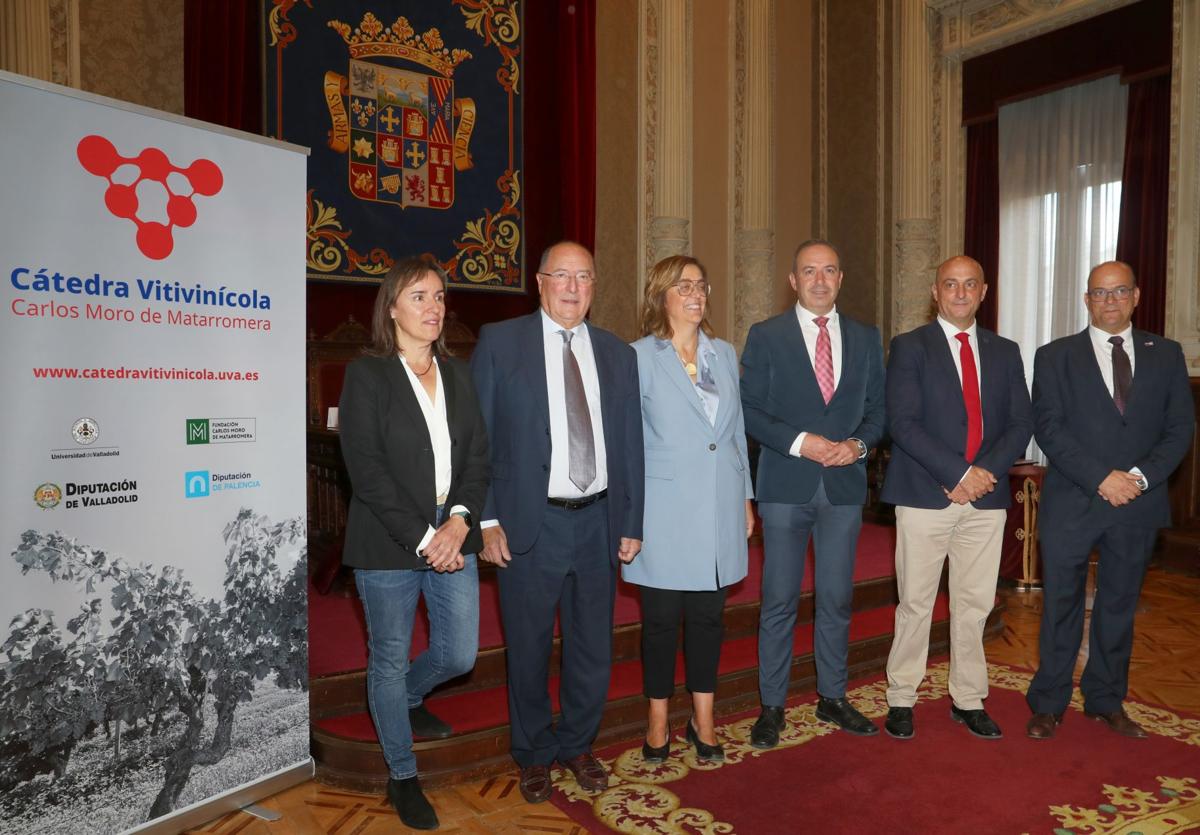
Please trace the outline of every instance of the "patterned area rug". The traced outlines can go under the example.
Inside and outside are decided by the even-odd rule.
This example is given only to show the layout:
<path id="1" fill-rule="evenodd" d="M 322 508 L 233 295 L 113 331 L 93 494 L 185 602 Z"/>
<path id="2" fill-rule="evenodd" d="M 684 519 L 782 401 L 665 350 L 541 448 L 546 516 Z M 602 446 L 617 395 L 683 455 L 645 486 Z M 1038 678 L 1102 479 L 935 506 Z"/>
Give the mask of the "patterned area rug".
<path id="1" fill-rule="evenodd" d="M 1030 741 L 1023 732 L 1029 713 L 1023 697 L 1032 673 L 995 664 L 990 668 L 991 692 L 985 707 L 1006 733 L 1002 741 L 978 740 L 949 718 L 947 663 L 932 665 L 915 712 L 916 737 L 903 742 L 884 735 L 856 739 L 815 718 L 814 696 L 788 703 L 788 725 L 777 748 L 763 752 L 749 746 L 749 733 L 757 712 L 735 718 L 717 729 L 727 755 L 724 764 L 700 763 L 678 729 L 674 729 L 670 760 L 660 766 L 644 763 L 639 745 L 614 747 L 597 752 L 611 772 L 610 788 L 597 796 L 582 792 L 568 772 L 556 770 L 554 803 L 591 832 L 655 833 L 896 832 L 1048 833 L 1075 835 L 1177 833 L 1200 829 L 1200 720 L 1157 707 L 1127 702 L 1127 713 L 1151 733 L 1149 740 L 1127 740 L 1083 716 L 1079 694 L 1053 741 Z M 848 696 L 867 716 L 881 721 L 886 712 L 884 679 L 853 687 Z"/>

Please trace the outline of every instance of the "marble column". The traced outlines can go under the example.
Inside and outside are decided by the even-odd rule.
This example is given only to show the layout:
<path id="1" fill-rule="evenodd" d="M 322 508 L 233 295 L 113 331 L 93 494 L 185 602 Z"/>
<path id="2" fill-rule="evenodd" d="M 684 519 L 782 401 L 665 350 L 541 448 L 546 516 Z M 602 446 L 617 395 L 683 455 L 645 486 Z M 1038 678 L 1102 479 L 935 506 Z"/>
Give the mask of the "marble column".
<path id="1" fill-rule="evenodd" d="M 930 13 L 924 0 L 900 0 L 897 11 L 900 32 L 898 65 L 900 74 L 898 96 L 900 103 L 898 125 L 899 152 L 895 161 L 897 186 L 892 331 L 901 333 L 925 323 L 929 308 L 929 287 L 939 254 L 939 233 L 933 198 L 932 165 L 934 160 L 933 113 L 933 48 L 930 31 Z"/>
<path id="2" fill-rule="evenodd" d="M 774 50 L 772 21 L 774 17 L 773 0 L 737 0 L 734 49 L 735 105 L 733 154 L 735 235 L 734 240 L 734 330 L 731 340 L 739 352 L 751 325 L 768 317 L 773 311 L 774 222 L 772 208 L 774 203 L 772 84 L 771 64 Z"/>
<path id="3" fill-rule="evenodd" d="M 690 252 L 692 140 L 691 0 L 648 0 L 642 59 L 650 64 L 646 78 L 649 89 L 645 98 L 644 131 L 649 194 L 646 215 L 646 270 L 663 257 Z"/>
<path id="4" fill-rule="evenodd" d="M 52 80 L 51 20 L 50 5 L 46 0 L 0 0 L 0 69 L 47 81 Z"/>
<path id="5" fill-rule="evenodd" d="M 1191 376 L 1200 376 L 1200 272 L 1200 4 L 1192 0 L 1175 0 L 1173 14 L 1173 49 L 1171 123 L 1171 143 L 1172 153 L 1170 173 L 1167 292 L 1168 306 L 1165 327 L 1166 335 L 1181 342 Z"/>

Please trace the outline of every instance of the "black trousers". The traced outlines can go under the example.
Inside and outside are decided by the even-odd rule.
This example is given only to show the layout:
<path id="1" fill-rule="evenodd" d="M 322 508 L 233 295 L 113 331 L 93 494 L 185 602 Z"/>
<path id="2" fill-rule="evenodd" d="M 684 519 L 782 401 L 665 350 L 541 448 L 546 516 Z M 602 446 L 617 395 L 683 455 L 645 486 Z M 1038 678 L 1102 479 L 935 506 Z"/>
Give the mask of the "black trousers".
<path id="1" fill-rule="evenodd" d="M 1039 533 L 1043 566 L 1043 609 L 1039 638 L 1040 664 L 1027 692 L 1027 702 L 1035 713 L 1060 713 L 1068 707 L 1072 692 L 1072 673 L 1082 641 L 1089 553 L 1097 548 L 1100 555 L 1090 628 L 1088 659 L 1080 683 L 1085 709 L 1103 714 L 1120 710 L 1128 688 L 1128 674 L 1137 604 L 1157 529 L 1122 525 L 1092 530 L 1044 530 Z"/>
<path id="2" fill-rule="evenodd" d="M 684 652 L 687 689 L 694 693 L 715 693 L 720 651 L 724 632 L 723 617 L 726 588 L 710 591 L 689 591 L 669 590 L 641 586 L 642 615 L 642 659 L 644 694 L 653 699 L 669 698 L 674 692 L 675 665 L 681 617 L 684 625 Z"/>

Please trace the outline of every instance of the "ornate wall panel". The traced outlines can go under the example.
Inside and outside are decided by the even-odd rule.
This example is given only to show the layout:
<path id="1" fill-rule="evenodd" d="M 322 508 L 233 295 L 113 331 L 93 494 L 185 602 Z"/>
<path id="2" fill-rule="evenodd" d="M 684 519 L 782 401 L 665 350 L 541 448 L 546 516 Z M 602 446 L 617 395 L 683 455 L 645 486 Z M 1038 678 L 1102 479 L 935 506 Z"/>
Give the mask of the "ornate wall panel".
<path id="1" fill-rule="evenodd" d="M 179 2 L 158 2 L 154 0 L 90 0 L 79 4 L 80 87 L 91 92 L 177 114 L 184 113 L 184 67 L 183 4 Z"/>

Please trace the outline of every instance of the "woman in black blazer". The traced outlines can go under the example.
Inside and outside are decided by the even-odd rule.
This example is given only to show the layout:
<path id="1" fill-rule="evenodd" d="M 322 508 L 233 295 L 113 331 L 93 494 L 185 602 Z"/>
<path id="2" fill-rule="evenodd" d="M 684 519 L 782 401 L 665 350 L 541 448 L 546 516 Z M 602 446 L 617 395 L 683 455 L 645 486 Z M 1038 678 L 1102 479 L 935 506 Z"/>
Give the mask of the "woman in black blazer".
<path id="1" fill-rule="evenodd" d="M 472 669 L 478 646 L 478 581 L 475 556 L 482 544 L 478 523 L 489 481 L 486 431 L 467 365 L 448 357 L 442 337 L 446 277 L 438 265 L 426 256 L 400 259 L 388 273 L 377 294 L 373 317 L 373 343 L 366 356 L 348 365 L 339 409 L 341 446 L 353 489 L 344 541 L 343 562 L 353 568 L 368 627 L 368 702 L 389 771 L 388 795 L 404 824 L 416 829 L 436 829 L 437 816 L 420 789 L 412 746 L 413 736 L 446 737 L 453 731 L 421 705 L 424 697 L 435 685 Z M 419 596 L 425 597 L 430 623 L 429 648 L 410 663 L 408 650 Z"/>

